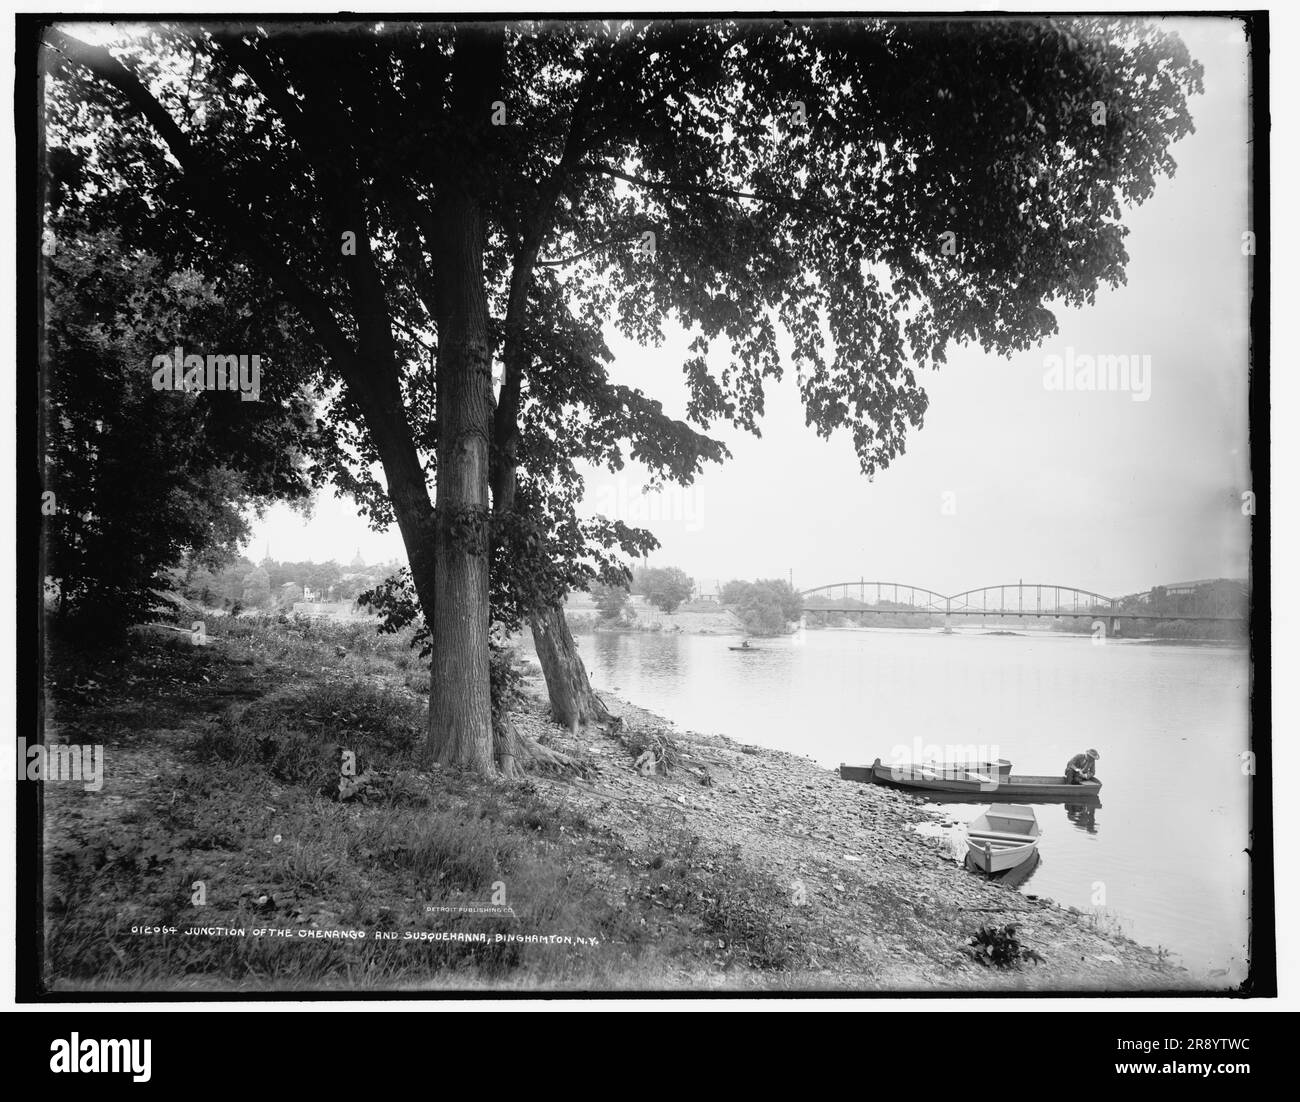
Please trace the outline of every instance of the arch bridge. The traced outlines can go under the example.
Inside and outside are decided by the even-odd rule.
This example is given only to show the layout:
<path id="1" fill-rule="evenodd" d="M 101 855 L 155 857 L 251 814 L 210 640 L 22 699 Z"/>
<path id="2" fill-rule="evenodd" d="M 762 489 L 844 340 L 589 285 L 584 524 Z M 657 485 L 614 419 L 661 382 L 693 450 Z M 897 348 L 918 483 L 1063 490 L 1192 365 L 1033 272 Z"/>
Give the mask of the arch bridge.
<path id="1" fill-rule="evenodd" d="M 1018 582 L 974 588 L 950 595 L 912 584 L 861 579 L 857 582 L 836 582 L 800 592 L 802 612 L 830 612 L 885 616 L 929 615 L 946 617 L 994 617 L 1070 619 L 1094 618 L 1113 621 L 1138 620 L 1241 621 L 1249 619 L 1250 599 L 1248 583 L 1234 579 L 1212 579 L 1161 587 L 1121 597 L 1111 597 L 1072 585 Z"/>

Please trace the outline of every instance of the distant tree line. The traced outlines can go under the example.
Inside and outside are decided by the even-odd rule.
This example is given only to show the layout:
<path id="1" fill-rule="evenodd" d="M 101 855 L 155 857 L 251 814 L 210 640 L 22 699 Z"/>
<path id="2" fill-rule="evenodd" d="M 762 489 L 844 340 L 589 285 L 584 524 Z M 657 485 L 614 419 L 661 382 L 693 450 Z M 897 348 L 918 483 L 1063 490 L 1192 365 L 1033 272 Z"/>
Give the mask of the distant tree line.
<path id="1" fill-rule="evenodd" d="M 1132 638 L 1218 640 L 1228 642 L 1244 642 L 1248 637 L 1250 623 L 1246 620 L 1209 621 L 1185 619 L 1125 619 L 1120 622 L 1118 638 Z M 1093 634 L 1098 630 L 1094 624 L 1099 621 L 1105 625 L 1105 630 L 1109 635 L 1112 630 L 1111 620 L 1102 613 L 1095 618 L 1070 618 L 1051 624 L 1054 631 L 1076 634 Z"/>
<path id="2" fill-rule="evenodd" d="M 637 616 L 631 597 L 640 596 L 664 614 L 673 614 L 692 598 L 695 591 L 695 581 L 678 567 L 640 567 L 633 572 L 630 583 L 625 586 L 596 581 L 587 587 L 596 608 L 596 627 L 630 627 L 636 624 Z M 731 580 L 719 592 L 720 604 L 738 616 L 748 634 L 763 636 L 779 635 L 789 630 L 791 622 L 800 620 L 802 597 L 787 581 L 779 579 L 762 579 L 755 581 Z"/>
<path id="3" fill-rule="evenodd" d="M 886 600 L 870 603 L 853 598 L 822 598 L 821 602 L 839 607 L 822 611 L 811 611 L 806 614 L 806 624 L 810 629 L 850 626 L 895 627 L 912 628 L 942 626 L 944 615 L 917 610 L 908 603 Z M 872 616 L 855 614 L 855 610 L 894 610 L 889 616 Z"/>
<path id="4" fill-rule="evenodd" d="M 694 580 L 678 567 L 639 567 L 633 571 L 629 585 L 610 584 L 602 581 L 593 581 L 588 589 L 597 609 L 598 622 L 606 626 L 622 625 L 629 626 L 637 619 L 631 600 L 631 596 L 642 596 L 653 606 L 665 614 L 671 614 L 692 597 L 695 587 Z"/>
<path id="5" fill-rule="evenodd" d="M 1105 623 L 1107 632 L 1112 628 L 1107 612 L 1116 611 L 1128 614 L 1151 613 L 1150 617 L 1126 618 L 1120 622 L 1120 636 L 1172 639 L 1210 639 L 1230 641 L 1244 640 L 1248 635 L 1251 606 L 1249 586 L 1241 580 L 1221 578 L 1173 586 L 1155 586 L 1148 592 L 1123 598 L 1115 610 L 1098 610 L 1095 618 Z M 1054 630 L 1086 635 L 1094 631 L 1093 618 L 1069 618 L 1053 624 Z M 1239 619 L 1197 619 L 1204 616 L 1239 617 Z"/>
<path id="6" fill-rule="evenodd" d="M 363 593 L 379 585 L 398 568 L 394 564 L 365 567 L 344 567 L 336 562 L 278 562 L 268 558 L 257 564 L 243 555 L 215 569 L 198 561 L 182 564 L 173 573 L 174 587 L 188 598 L 207 607 L 235 612 L 245 609 L 265 609 L 288 606 L 304 600 L 308 590 L 314 599 L 334 601 L 354 601 Z"/>

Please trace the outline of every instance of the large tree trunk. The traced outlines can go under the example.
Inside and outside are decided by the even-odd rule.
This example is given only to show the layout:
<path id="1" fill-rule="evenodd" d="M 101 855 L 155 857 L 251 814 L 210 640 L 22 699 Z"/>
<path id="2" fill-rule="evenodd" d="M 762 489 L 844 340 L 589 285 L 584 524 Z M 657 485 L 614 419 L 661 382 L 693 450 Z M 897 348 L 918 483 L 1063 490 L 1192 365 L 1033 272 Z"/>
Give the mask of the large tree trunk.
<path id="1" fill-rule="evenodd" d="M 530 619 L 536 649 L 546 682 L 554 721 L 572 730 L 589 723 L 606 724 L 615 719 L 592 689 L 584 664 L 579 656 L 562 607 L 550 606 Z"/>
<path id="2" fill-rule="evenodd" d="M 489 450 L 492 428 L 491 350 L 483 266 L 484 230 L 480 198 L 488 174 L 490 104 L 497 94 L 504 65 L 504 36 L 500 28 L 470 28 L 457 31 L 453 68 L 452 111 L 455 137 L 433 218 L 438 349 L 436 369 L 437 470 L 430 724 L 427 753 L 440 763 L 464 766 L 484 775 L 494 772 L 493 731 L 490 701 L 489 644 L 490 609 Z"/>
<path id="3" fill-rule="evenodd" d="M 490 357 L 482 266 L 482 227 L 477 202 L 465 197 L 454 197 L 440 211 L 440 280 L 442 287 L 436 376 L 438 425 L 436 518 L 432 634 L 433 654 L 429 751 L 438 762 L 465 766 L 484 774 L 494 771 L 489 681 L 489 616 L 488 446 L 492 403 Z"/>

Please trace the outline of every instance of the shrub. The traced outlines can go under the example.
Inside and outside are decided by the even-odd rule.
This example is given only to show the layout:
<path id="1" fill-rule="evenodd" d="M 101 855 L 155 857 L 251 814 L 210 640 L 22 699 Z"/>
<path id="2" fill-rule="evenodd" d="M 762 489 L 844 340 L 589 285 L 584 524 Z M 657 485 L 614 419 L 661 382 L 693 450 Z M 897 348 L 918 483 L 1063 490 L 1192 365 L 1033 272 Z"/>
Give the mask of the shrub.
<path id="1" fill-rule="evenodd" d="M 987 967 L 1006 968 L 1018 967 L 1024 961 L 1042 962 L 1043 958 L 1036 951 L 1021 945 L 1016 935 L 1017 928 L 1014 923 L 1003 926 L 983 927 L 968 941 L 968 951 L 977 962 Z"/>
<path id="2" fill-rule="evenodd" d="M 519 687 L 524 677 L 517 649 L 507 645 L 494 638 L 490 640 L 490 689 L 493 717 L 499 719 L 519 702 Z"/>

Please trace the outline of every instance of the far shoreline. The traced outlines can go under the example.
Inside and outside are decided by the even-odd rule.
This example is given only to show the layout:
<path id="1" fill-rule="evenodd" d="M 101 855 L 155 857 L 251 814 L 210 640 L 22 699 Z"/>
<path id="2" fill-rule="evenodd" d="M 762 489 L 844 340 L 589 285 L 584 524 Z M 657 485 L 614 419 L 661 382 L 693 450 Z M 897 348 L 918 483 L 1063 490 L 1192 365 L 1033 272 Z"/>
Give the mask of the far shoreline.
<path id="1" fill-rule="evenodd" d="M 570 629 L 575 636 L 622 635 L 676 636 L 687 635 L 722 639 L 743 638 L 770 641 L 792 638 L 802 632 L 822 634 L 861 634 L 866 633 L 895 634 L 900 632 L 927 633 L 948 637 L 1011 637 L 1040 639 L 1091 640 L 1089 633 L 1029 628 L 1018 630 L 979 626 L 946 631 L 941 627 L 926 625 L 836 626 L 799 628 L 776 635 L 758 635 L 747 633 L 740 626 L 733 630 L 695 629 L 682 626 L 620 624 L 603 626 L 570 620 Z M 1195 647 L 1221 647 L 1233 649 L 1250 650 L 1250 639 L 1177 638 L 1150 636 L 1125 636 L 1121 634 L 1108 636 L 1104 644 L 1141 645 L 1161 645 Z"/>

